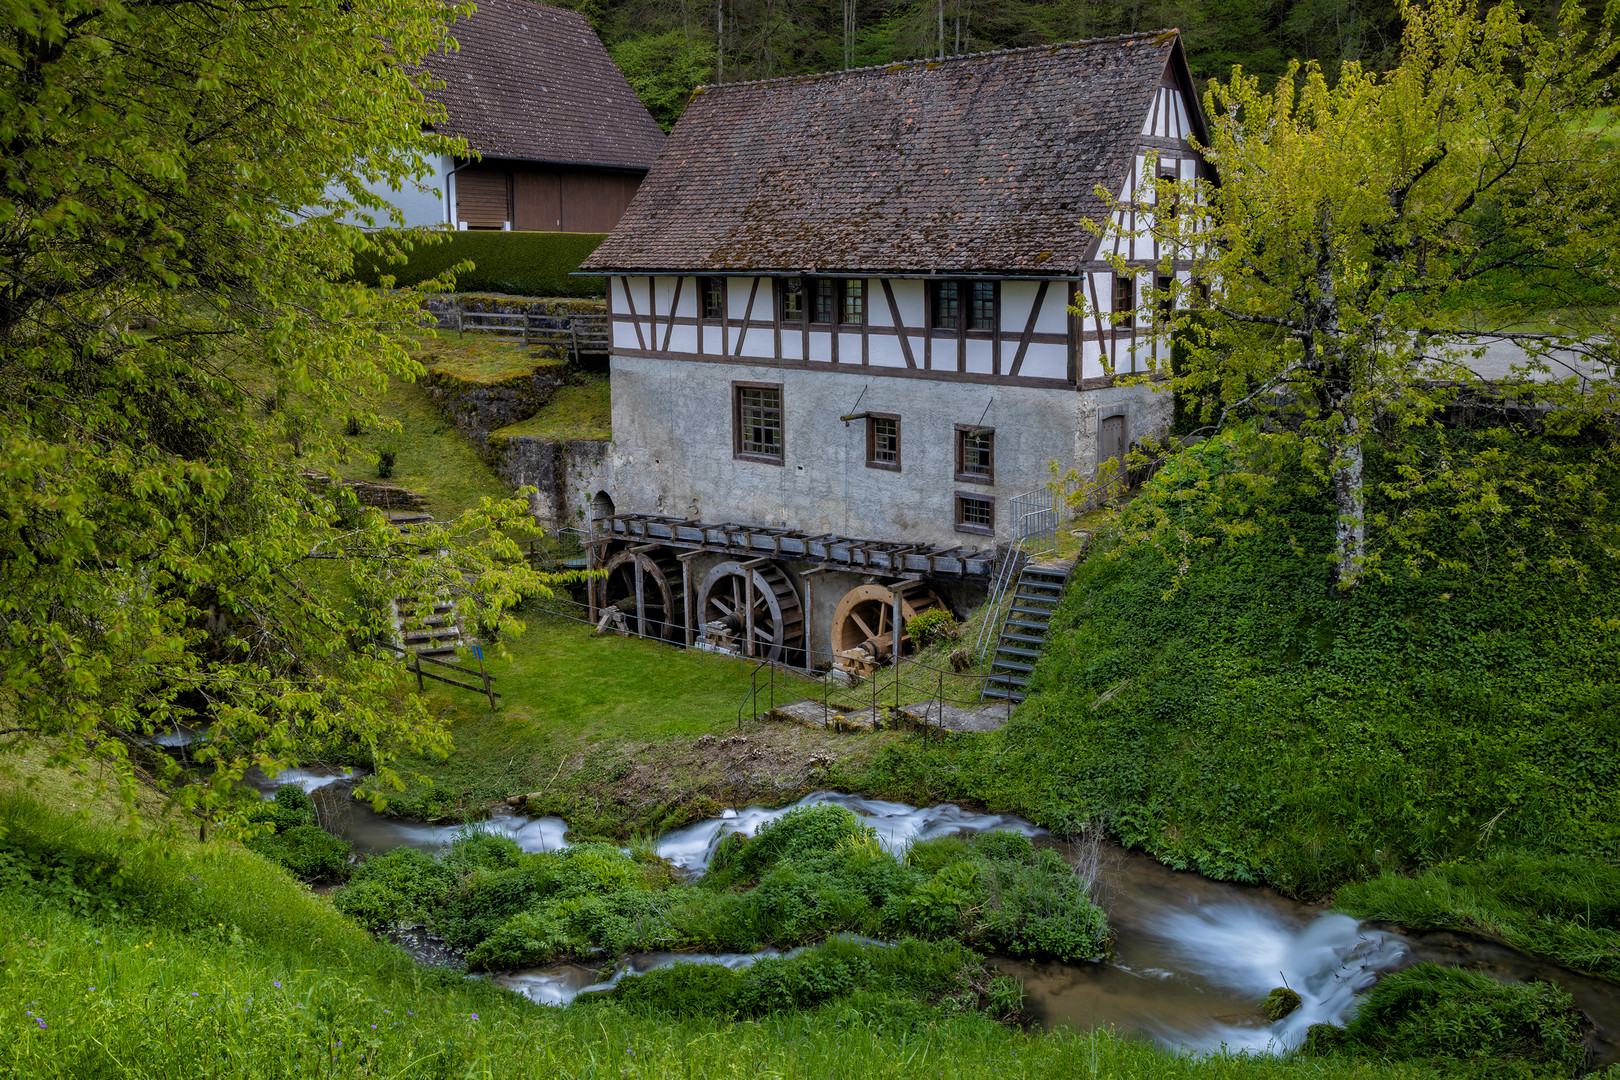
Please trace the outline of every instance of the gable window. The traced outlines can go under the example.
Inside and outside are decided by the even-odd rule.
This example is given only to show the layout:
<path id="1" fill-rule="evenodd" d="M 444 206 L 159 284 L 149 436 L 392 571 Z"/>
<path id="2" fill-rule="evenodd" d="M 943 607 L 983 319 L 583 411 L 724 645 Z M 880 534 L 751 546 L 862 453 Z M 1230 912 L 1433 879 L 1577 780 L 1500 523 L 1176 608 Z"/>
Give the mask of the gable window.
<path id="1" fill-rule="evenodd" d="M 997 283 L 993 281 L 973 281 L 968 283 L 970 304 L 968 329 L 974 330 L 993 331 L 997 323 Z"/>
<path id="2" fill-rule="evenodd" d="M 975 493 L 957 492 L 955 498 L 955 527 L 957 531 L 989 535 L 994 535 L 995 511 L 993 498 Z"/>
<path id="3" fill-rule="evenodd" d="M 958 482 L 990 484 L 994 482 L 994 429 L 965 425 L 956 425 L 956 448 L 955 477 Z"/>
<path id="4" fill-rule="evenodd" d="M 1177 216 L 1179 209 L 1179 192 L 1174 186 L 1179 179 L 1175 165 L 1161 165 L 1158 171 L 1158 179 L 1159 183 L 1158 192 L 1164 203 L 1163 216 L 1168 219 Z"/>
<path id="5" fill-rule="evenodd" d="M 949 329 L 958 329 L 960 324 L 960 303 L 961 282 L 945 280 L 932 282 L 932 313 L 931 324 L 934 328 Z"/>
<path id="6" fill-rule="evenodd" d="M 826 278 L 816 278 L 809 281 L 810 307 L 810 322 L 820 324 L 829 324 L 833 322 L 837 304 L 837 280 Z"/>
<path id="7" fill-rule="evenodd" d="M 1114 326 L 1129 328 L 1134 326 L 1135 292 L 1135 281 L 1129 277 L 1119 275 L 1115 277 L 1113 301 Z"/>
<path id="8" fill-rule="evenodd" d="M 863 324 L 865 320 L 864 291 L 864 282 L 861 278 L 843 281 L 843 294 L 839 320 L 842 324 Z"/>
<path id="9" fill-rule="evenodd" d="M 782 390 L 780 384 L 748 383 L 733 383 L 734 457 L 780 465 L 783 460 Z"/>
<path id="10" fill-rule="evenodd" d="M 801 322 L 804 315 L 804 290 L 802 277 L 793 276 L 778 279 L 780 318 L 782 322 Z"/>
<path id="11" fill-rule="evenodd" d="M 866 466 L 872 468 L 899 471 L 901 467 L 900 416 L 893 414 L 873 413 L 868 415 L 866 427 L 867 439 Z"/>
<path id="12" fill-rule="evenodd" d="M 702 277 L 698 280 L 702 307 L 702 319 L 710 321 L 721 321 L 724 317 L 724 290 L 723 279 L 719 277 Z"/>

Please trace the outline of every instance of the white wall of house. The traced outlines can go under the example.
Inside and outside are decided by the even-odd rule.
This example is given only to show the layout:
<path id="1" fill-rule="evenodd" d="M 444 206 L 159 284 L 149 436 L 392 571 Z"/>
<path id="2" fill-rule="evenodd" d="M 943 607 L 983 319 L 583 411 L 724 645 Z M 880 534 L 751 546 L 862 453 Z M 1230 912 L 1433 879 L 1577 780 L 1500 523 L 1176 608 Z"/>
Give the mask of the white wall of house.
<path id="1" fill-rule="evenodd" d="M 1171 395 L 1143 385 L 1084 391 L 1023 385 L 951 382 L 925 377 L 891 377 L 859 366 L 805 367 L 617 354 L 612 355 L 612 495 L 617 511 L 668 514 L 714 522 L 737 522 L 859 537 L 979 546 L 1010 539 L 1009 504 L 1014 495 L 1046 487 L 1053 464 L 1091 476 L 1097 464 L 1100 417 L 1124 414 L 1129 441 L 1168 427 Z M 736 457 L 734 450 L 734 384 L 738 382 L 781 386 L 783 451 L 780 465 Z M 842 423 L 839 416 L 859 411 L 897 414 L 900 419 L 900 470 L 867 467 L 865 420 Z M 994 429 L 994 483 L 963 482 L 956 474 L 957 424 Z M 956 528 L 957 493 L 994 499 L 996 529 L 994 538 Z"/>
<path id="2" fill-rule="evenodd" d="M 435 161 L 433 168 L 399 189 L 380 182 L 366 185 L 367 189 L 403 211 L 405 227 L 437 227 L 449 221 L 452 195 L 450 188 L 453 181 L 450 174 L 454 167 L 454 159 L 448 155 L 439 155 Z M 374 215 L 377 227 L 390 224 L 382 215 Z M 328 186 L 329 197 L 338 194 L 334 187 Z M 355 224 L 367 224 L 356 220 Z"/>

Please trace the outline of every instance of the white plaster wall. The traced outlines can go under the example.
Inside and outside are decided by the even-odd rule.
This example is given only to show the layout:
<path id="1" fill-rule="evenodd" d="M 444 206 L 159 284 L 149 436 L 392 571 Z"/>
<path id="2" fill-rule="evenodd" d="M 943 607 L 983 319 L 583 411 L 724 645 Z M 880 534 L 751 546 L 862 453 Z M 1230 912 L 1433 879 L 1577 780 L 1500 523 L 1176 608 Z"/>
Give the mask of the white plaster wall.
<path id="1" fill-rule="evenodd" d="M 812 370 L 614 355 L 612 359 L 613 445 L 610 493 L 619 511 L 671 514 L 869 538 L 986 546 L 990 538 L 954 530 L 954 495 L 959 490 L 991 495 L 997 500 L 998 540 L 1007 540 L 1008 503 L 1014 495 L 1047 485 L 1051 461 L 1089 476 L 1096 468 L 1098 408 L 1125 408 L 1130 439 L 1168 427 L 1170 396 L 1141 386 L 1083 392 L 1000 385 L 950 383 L 839 370 Z M 779 382 L 783 387 L 785 464 L 774 465 L 732 458 L 732 382 Z M 995 485 L 960 484 L 955 479 L 955 424 L 987 425 L 996 429 Z M 839 422 L 858 399 L 860 411 L 892 412 L 901 415 L 901 472 L 866 468 L 864 422 Z"/>

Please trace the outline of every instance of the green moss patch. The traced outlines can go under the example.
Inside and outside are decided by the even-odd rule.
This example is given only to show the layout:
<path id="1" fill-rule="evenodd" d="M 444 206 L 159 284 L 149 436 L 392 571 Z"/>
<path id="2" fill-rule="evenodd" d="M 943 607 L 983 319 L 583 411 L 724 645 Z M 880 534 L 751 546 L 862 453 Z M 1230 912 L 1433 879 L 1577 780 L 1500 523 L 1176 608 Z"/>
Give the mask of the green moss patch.
<path id="1" fill-rule="evenodd" d="M 610 380 L 604 375 L 578 373 L 569 384 L 559 389 L 534 416 L 491 433 L 491 439 L 527 437 L 553 441 L 604 440 L 612 438 Z"/>

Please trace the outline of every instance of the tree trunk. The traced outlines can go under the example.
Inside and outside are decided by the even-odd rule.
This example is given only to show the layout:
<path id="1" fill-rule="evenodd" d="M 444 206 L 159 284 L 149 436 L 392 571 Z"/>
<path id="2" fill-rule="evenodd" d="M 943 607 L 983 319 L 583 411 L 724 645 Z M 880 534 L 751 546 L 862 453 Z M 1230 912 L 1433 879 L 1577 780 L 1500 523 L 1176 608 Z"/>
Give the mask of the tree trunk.
<path id="1" fill-rule="evenodd" d="M 1364 460 L 1358 420 L 1347 415 L 1343 422 L 1343 434 L 1329 447 L 1332 454 L 1332 479 L 1336 511 L 1335 540 L 1334 587 L 1340 595 L 1347 594 L 1357 586 L 1364 570 L 1366 555 L 1366 526 L 1363 470 Z"/>

